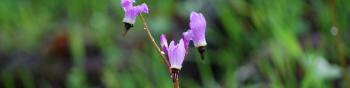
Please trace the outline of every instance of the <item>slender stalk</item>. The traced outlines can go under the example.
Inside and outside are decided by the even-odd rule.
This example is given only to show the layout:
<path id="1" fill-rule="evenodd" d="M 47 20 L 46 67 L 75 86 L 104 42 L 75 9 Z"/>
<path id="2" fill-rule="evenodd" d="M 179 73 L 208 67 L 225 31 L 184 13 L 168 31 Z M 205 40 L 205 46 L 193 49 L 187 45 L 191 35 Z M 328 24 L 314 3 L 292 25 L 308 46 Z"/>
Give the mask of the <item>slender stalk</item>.
<path id="1" fill-rule="evenodd" d="M 174 84 L 174 88 L 179 88 L 179 80 L 177 79 L 172 83 Z"/>
<path id="2" fill-rule="evenodd" d="M 161 50 L 155 41 L 153 36 L 152 35 L 148 27 L 147 23 L 144 18 L 142 14 L 140 14 L 141 19 L 144 26 L 144 29 L 147 34 L 153 45 L 156 49 L 158 53 L 161 57 L 163 61 L 167 66 L 168 71 L 171 72 L 170 65 L 168 61 L 164 55 L 163 55 Z"/>
<path id="3" fill-rule="evenodd" d="M 174 88 L 179 88 L 179 76 L 178 78 L 179 74 L 178 76 L 180 70 L 178 69 L 173 69 L 175 68 L 171 69 L 171 75 L 173 82 Z"/>

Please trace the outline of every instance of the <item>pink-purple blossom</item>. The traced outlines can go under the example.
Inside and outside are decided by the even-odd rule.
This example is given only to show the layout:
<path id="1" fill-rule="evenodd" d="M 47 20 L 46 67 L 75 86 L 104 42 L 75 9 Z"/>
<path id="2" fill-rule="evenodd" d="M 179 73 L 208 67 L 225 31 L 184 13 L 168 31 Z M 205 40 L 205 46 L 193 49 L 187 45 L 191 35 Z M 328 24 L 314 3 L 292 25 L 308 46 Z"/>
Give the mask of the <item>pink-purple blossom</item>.
<path id="1" fill-rule="evenodd" d="M 123 7 L 125 14 L 124 19 L 123 17 L 123 22 L 125 23 L 134 24 L 135 22 L 136 17 L 141 13 L 143 12 L 144 13 L 148 13 L 148 6 L 144 3 L 140 5 L 134 6 L 133 7 L 133 3 L 136 1 L 132 0 L 121 0 L 121 6 Z"/>
<path id="2" fill-rule="evenodd" d="M 192 30 L 192 40 L 194 44 L 195 48 L 196 47 L 206 46 L 207 44 L 205 36 L 206 26 L 206 21 L 202 13 L 192 12 L 190 16 L 190 30 Z"/>
<path id="3" fill-rule="evenodd" d="M 178 43 L 176 44 L 175 45 L 175 41 L 171 41 L 169 45 L 168 45 L 167 41 L 166 36 L 165 34 L 162 34 L 160 38 L 161 48 L 162 46 L 162 51 L 166 53 L 163 54 L 167 55 L 170 63 L 170 68 L 175 69 L 176 69 L 180 70 L 182 66 L 182 64 L 185 58 L 186 52 L 187 52 L 185 46 L 186 48 L 185 42 L 184 44 L 184 39 L 180 39 Z"/>
<path id="4" fill-rule="evenodd" d="M 181 69 L 183 61 L 184 61 L 186 52 L 185 45 L 183 39 L 180 39 L 179 43 L 177 44 L 176 45 L 174 41 L 171 41 L 168 48 L 168 56 L 170 64 L 171 65 L 170 68 Z"/>

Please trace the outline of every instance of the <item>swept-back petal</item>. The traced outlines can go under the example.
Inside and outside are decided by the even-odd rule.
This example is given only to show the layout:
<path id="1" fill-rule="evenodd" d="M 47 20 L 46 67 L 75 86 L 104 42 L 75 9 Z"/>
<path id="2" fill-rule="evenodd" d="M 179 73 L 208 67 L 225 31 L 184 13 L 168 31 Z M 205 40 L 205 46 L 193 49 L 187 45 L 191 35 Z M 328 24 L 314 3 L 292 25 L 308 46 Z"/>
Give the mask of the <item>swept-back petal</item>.
<path id="1" fill-rule="evenodd" d="M 186 50 L 188 49 L 190 41 L 192 40 L 192 34 L 193 36 L 192 31 L 193 30 L 188 29 L 190 30 L 186 30 L 188 31 L 182 33 L 183 37 L 183 39 Z"/>
<path id="2" fill-rule="evenodd" d="M 167 54 L 168 49 L 168 45 L 167 41 L 166 36 L 165 34 L 162 34 L 160 38 L 160 43 L 164 53 Z"/>
<path id="3" fill-rule="evenodd" d="M 203 14 L 195 12 L 192 12 L 190 18 L 190 27 L 192 31 L 192 39 L 194 43 L 195 47 L 204 46 L 206 46 L 205 32 L 206 28 L 206 21 L 203 15 Z"/>

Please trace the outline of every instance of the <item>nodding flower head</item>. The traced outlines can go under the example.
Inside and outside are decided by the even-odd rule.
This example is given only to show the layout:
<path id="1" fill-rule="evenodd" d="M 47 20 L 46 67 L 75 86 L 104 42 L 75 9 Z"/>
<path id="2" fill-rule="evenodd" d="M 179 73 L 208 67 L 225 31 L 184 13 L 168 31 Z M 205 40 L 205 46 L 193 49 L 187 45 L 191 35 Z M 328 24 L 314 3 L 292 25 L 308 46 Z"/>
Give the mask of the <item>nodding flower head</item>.
<path id="1" fill-rule="evenodd" d="M 130 1 L 129 2 L 125 2 L 126 4 L 124 5 L 123 3 L 123 8 L 125 12 L 125 17 L 124 15 L 123 22 L 125 23 L 134 24 L 135 22 L 136 17 L 142 12 L 144 13 L 148 13 L 148 6 L 144 3 L 140 5 L 136 6 L 132 6 L 132 3 L 130 7 L 130 4 L 128 4 Z M 124 0 L 126 1 L 128 0 Z"/>
<path id="2" fill-rule="evenodd" d="M 174 69 L 178 69 L 180 70 L 182 66 L 182 64 L 184 60 L 186 52 L 185 45 L 183 39 L 181 39 L 178 44 L 177 43 L 176 45 L 174 41 L 171 41 L 169 46 L 168 49 L 168 56 L 170 64 L 171 65 L 170 68 Z"/>
<path id="3" fill-rule="evenodd" d="M 136 6 L 133 6 L 133 3 L 136 1 L 134 0 L 121 0 L 121 5 L 125 13 L 123 20 L 124 25 L 126 29 L 126 30 L 123 35 L 124 36 L 125 36 L 130 28 L 132 28 L 134 23 L 135 23 L 136 17 L 142 13 L 142 12 L 144 13 L 148 13 L 148 6 L 144 3 L 140 5 Z"/>
<path id="4" fill-rule="evenodd" d="M 168 50 L 167 52 L 168 48 L 168 43 L 167 42 L 166 35 L 164 34 L 162 34 L 160 38 L 160 43 L 162 48 L 163 54 L 167 55 L 167 54 Z"/>
<path id="5" fill-rule="evenodd" d="M 193 12 L 192 12 L 190 16 L 190 28 L 192 31 L 192 39 L 195 47 L 207 46 L 205 45 L 207 45 L 205 35 L 206 25 L 206 21 L 204 17 L 201 13 Z"/>

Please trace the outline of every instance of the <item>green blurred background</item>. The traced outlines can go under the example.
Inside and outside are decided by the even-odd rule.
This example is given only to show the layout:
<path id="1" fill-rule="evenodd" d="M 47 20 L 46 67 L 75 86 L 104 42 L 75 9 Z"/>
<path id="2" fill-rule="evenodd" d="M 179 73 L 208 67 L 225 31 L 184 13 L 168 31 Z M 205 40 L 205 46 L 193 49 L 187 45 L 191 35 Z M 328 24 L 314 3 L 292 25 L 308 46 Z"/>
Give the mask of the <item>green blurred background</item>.
<path id="1" fill-rule="evenodd" d="M 143 14 L 150 27 L 151 31 L 157 42 L 162 33 L 167 34 L 169 40 L 178 40 L 183 32 L 189 28 L 189 18 L 191 11 L 202 12 L 206 18 L 207 23 L 206 36 L 208 44 L 204 62 L 200 60 L 199 54 L 191 43 L 189 54 L 186 58 L 180 73 L 180 84 L 182 88 L 334 88 L 350 88 L 349 70 L 350 58 L 350 0 L 136 0 L 136 6 L 144 2 L 149 6 L 149 14 Z M 140 17 L 136 21 L 135 25 L 125 38 L 121 36 L 124 30 L 122 20 L 124 13 L 119 0 L 0 0 L 0 88 L 172 88 L 172 81 L 164 64 L 144 32 Z"/>

